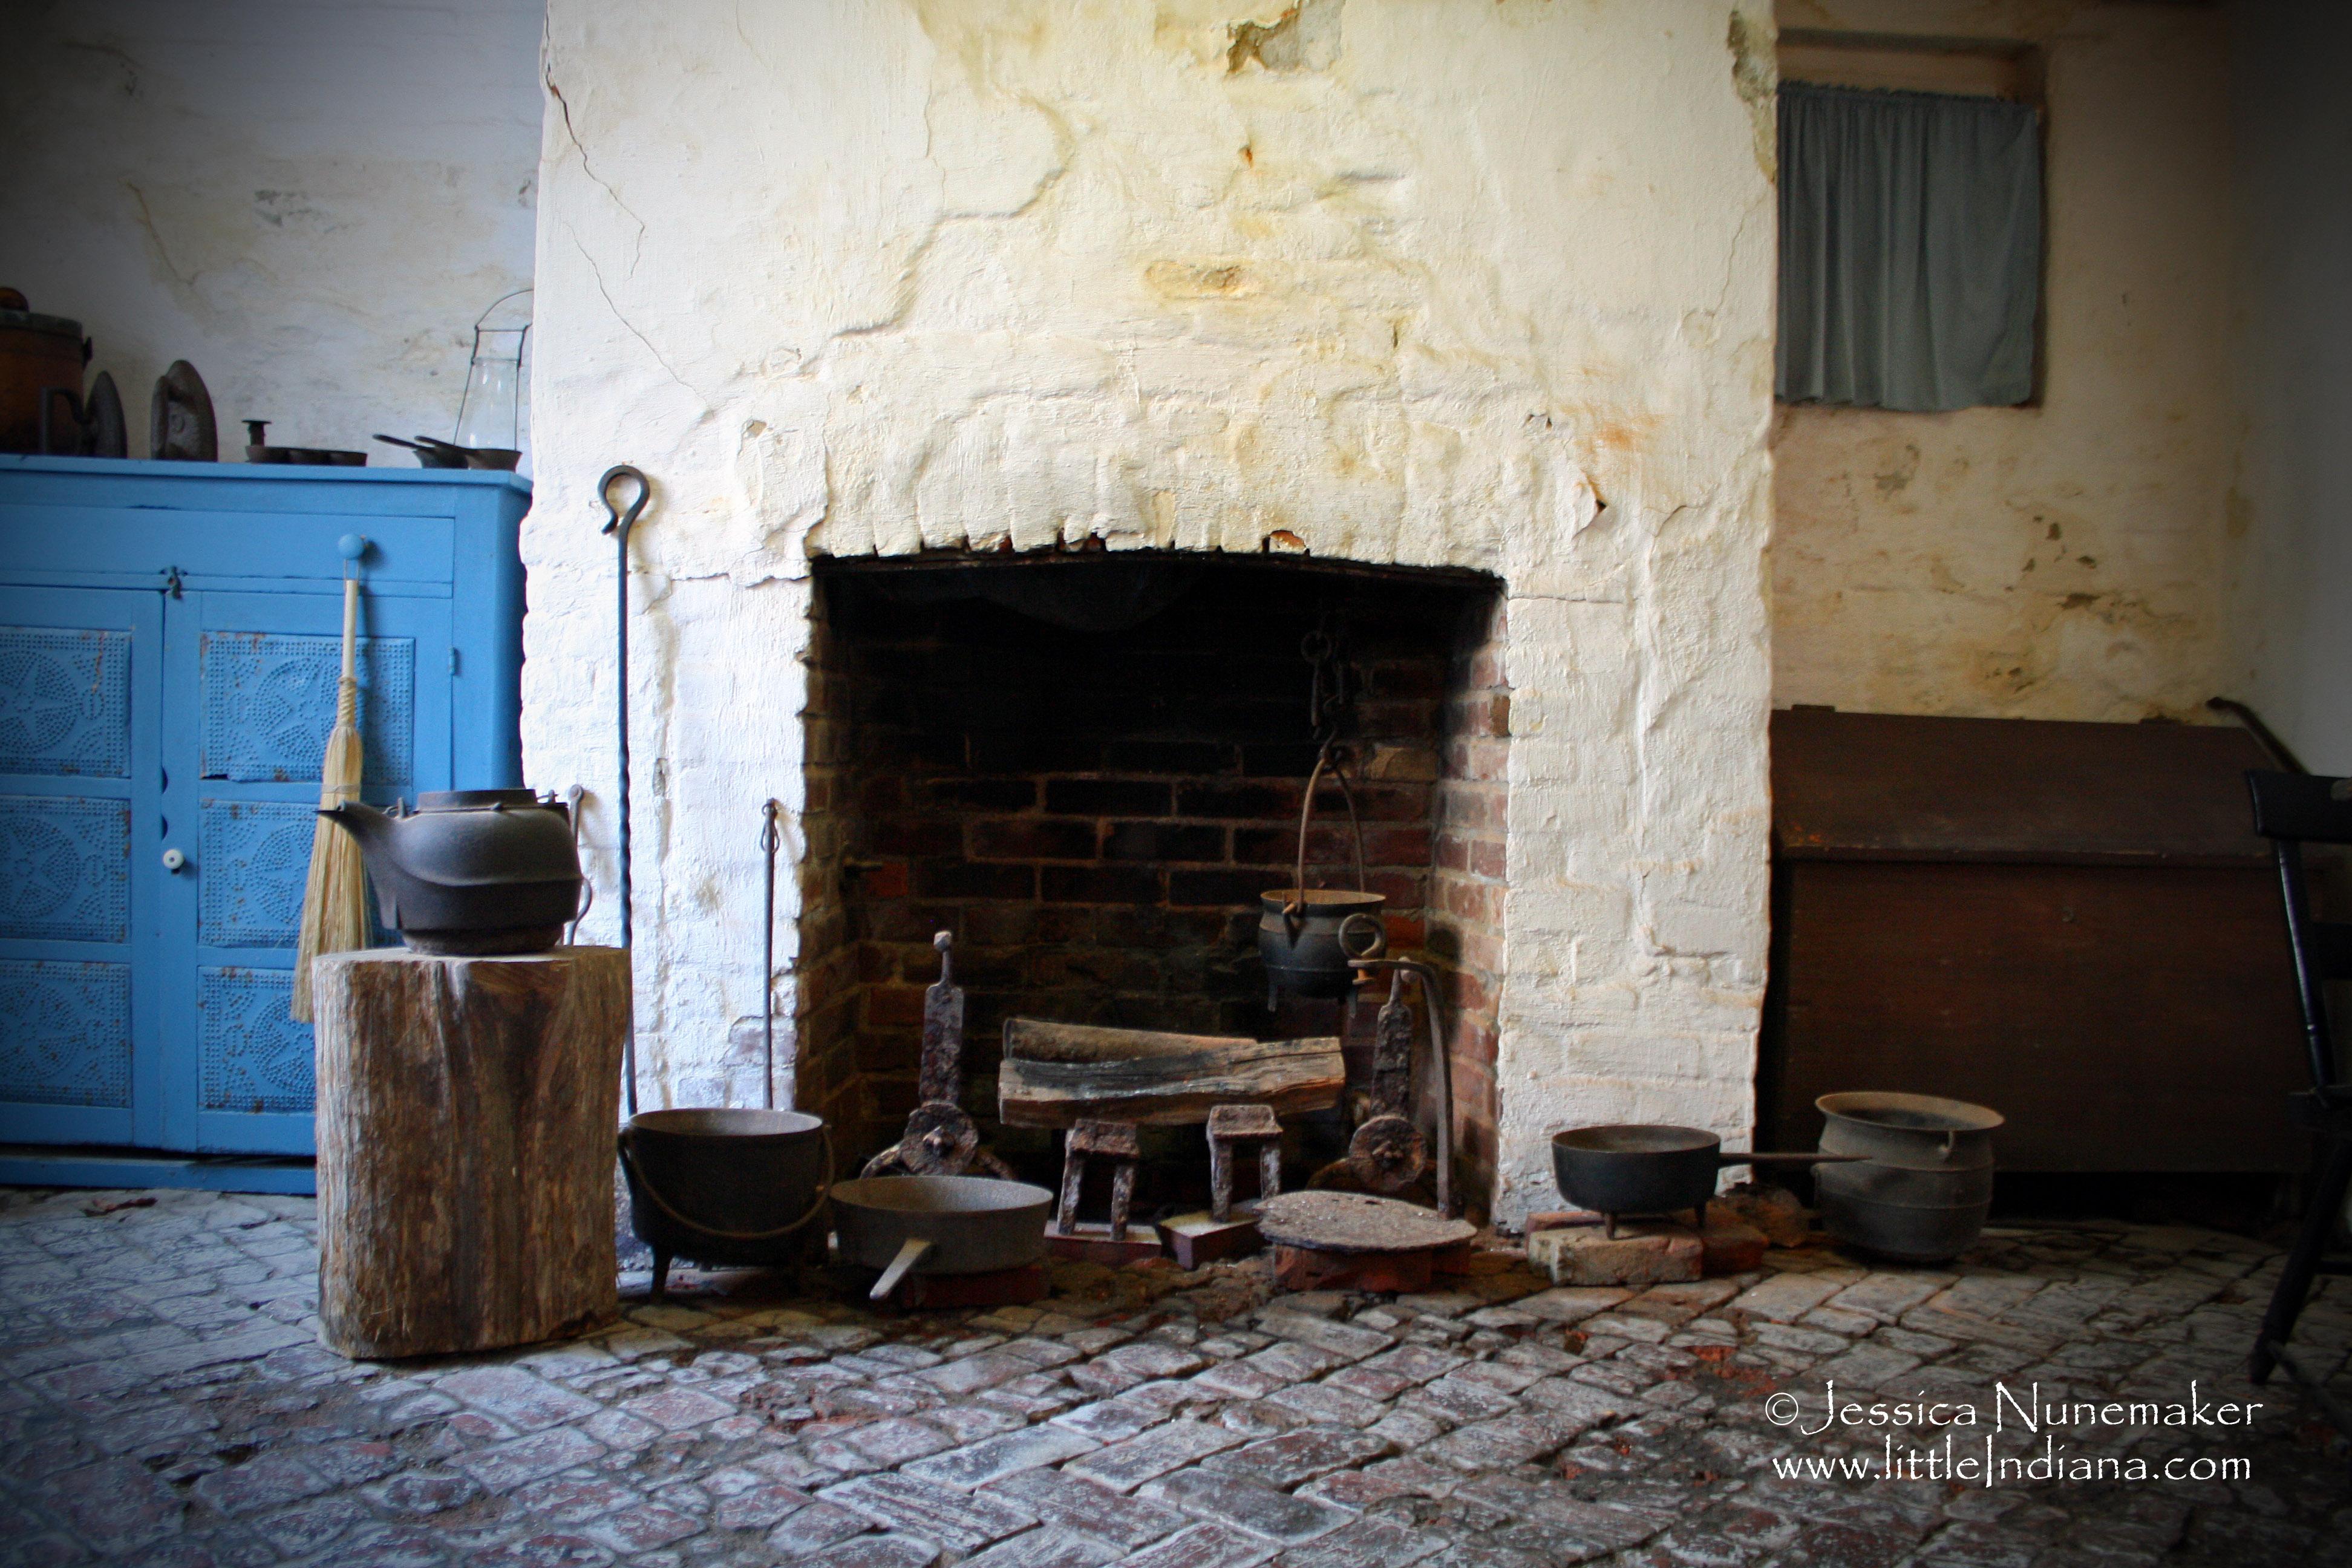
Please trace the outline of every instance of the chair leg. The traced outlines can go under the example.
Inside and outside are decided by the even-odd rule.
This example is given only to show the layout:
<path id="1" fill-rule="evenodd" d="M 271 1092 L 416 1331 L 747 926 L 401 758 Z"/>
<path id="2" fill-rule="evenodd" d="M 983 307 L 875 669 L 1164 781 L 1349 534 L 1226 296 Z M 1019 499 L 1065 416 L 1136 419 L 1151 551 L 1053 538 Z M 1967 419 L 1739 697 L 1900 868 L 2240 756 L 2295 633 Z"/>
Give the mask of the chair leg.
<path id="1" fill-rule="evenodd" d="M 2305 1222 L 2287 1258 L 2263 1319 L 2249 1367 L 2252 1383 L 2265 1384 L 2278 1363 L 2279 1351 L 2289 1342 L 2295 1322 L 2303 1310 L 2352 1180 L 2352 1139 L 2333 1139 Z"/>

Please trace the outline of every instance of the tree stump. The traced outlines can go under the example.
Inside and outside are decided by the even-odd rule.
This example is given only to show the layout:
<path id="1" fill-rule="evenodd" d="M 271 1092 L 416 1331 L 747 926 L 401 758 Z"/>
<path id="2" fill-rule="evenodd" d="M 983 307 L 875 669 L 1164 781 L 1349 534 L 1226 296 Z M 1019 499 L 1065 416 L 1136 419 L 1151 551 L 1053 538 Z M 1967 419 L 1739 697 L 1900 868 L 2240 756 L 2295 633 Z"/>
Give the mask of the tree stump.
<path id="1" fill-rule="evenodd" d="M 614 1177 L 619 1068 L 631 1011 L 628 956 L 619 948 L 566 947 L 519 957 L 439 956 L 388 948 L 321 956 L 315 967 L 321 1340 L 351 1358 L 388 1358 L 490 1349 L 568 1335 L 617 1313 Z"/>

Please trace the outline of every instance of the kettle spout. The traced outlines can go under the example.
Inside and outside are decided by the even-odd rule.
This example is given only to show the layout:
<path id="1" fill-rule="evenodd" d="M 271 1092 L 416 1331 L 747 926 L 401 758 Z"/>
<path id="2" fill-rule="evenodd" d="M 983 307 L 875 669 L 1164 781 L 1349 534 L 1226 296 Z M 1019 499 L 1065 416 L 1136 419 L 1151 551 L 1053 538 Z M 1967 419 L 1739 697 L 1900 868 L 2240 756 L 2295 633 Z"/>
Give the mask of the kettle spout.
<path id="1" fill-rule="evenodd" d="M 320 807 L 318 812 L 319 816 L 333 821 L 353 836 L 364 850 L 373 850 L 383 841 L 394 820 L 388 813 L 358 803 L 345 802 L 331 807 Z"/>

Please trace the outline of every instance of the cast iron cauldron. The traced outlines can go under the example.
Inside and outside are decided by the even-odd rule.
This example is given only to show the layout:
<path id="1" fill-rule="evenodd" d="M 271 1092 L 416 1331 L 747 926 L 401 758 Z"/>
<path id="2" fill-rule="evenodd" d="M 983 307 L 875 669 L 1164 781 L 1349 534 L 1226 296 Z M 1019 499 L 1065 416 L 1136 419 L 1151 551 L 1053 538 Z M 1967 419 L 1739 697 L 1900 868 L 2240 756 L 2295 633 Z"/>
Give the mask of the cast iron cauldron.
<path id="1" fill-rule="evenodd" d="M 1854 1159 L 1845 1153 L 1766 1153 L 1721 1151 L 1719 1136 L 1701 1129 L 1655 1124 L 1612 1124 L 1570 1129 L 1554 1134 L 1552 1143 L 1556 1181 L 1564 1197 L 1578 1206 L 1610 1217 L 1612 1236 L 1616 1215 L 1664 1214 L 1691 1209 L 1703 1228 L 1706 1204 L 1715 1194 L 1719 1169 L 1737 1164 L 1817 1163 Z"/>
<path id="2" fill-rule="evenodd" d="M 638 1112 L 619 1135 L 619 1154 L 631 1195 L 631 1226 L 654 1252 L 653 1296 L 665 1294 L 667 1269 L 676 1256 L 719 1266 L 775 1267 L 797 1261 L 814 1235 L 808 1228 L 824 1209 L 833 1185 L 830 1133 L 821 1118 L 796 1110 L 696 1108 Z"/>
<path id="3" fill-rule="evenodd" d="M 1349 889 L 1285 889 L 1262 893 L 1257 943 L 1269 980 L 1269 1004 L 1275 993 L 1327 1000 L 1346 998 L 1354 991 L 1357 974 L 1350 959 L 1378 957 L 1385 949 L 1385 934 L 1381 919 L 1385 895 Z"/>
<path id="4" fill-rule="evenodd" d="M 414 950 L 434 953 L 483 955 L 541 952 L 557 944 L 564 926 L 578 911 L 582 876 L 567 809 L 552 798 L 542 800 L 527 788 L 420 793 L 415 811 L 401 816 L 351 802 L 320 811 L 357 838 L 383 921 Z"/>
<path id="5" fill-rule="evenodd" d="M 883 1271 L 869 1293 L 873 1300 L 885 1300 L 908 1271 L 934 1274 L 982 1273 L 1024 1267 L 1043 1259 L 1046 1250 L 1045 1223 L 1055 1194 L 1040 1186 L 992 1178 L 955 1175 L 906 1175 L 863 1178 L 836 1184 L 833 1189 L 835 1230 L 841 1261 Z"/>
<path id="6" fill-rule="evenodd" d="M 1887 1092 L 1848 1092 L 1822 1096 L 1814 1102 L 1827 1119 L 1819 1146 L 1855 1162 L 1819 1173 L 1815 1196 L 1824 1229 L 1838 1242 L 1895 1261 L 1935 1264 L 1954 1258 L 1978 1237 L 1989 1214 L 1995 1173 L 1990 1135 L 2006 1119 L 1986 1107 L 1938 1097 Z"/>

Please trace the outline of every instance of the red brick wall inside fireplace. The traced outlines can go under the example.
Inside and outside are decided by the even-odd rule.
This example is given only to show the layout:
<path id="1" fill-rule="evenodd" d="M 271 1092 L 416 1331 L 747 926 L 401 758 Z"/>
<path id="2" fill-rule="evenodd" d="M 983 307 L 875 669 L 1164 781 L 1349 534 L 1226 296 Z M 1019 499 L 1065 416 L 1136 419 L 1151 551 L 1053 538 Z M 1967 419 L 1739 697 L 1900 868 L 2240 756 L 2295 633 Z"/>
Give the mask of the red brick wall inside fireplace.
<path id="1" fill-rule="evenodd" d="M 830 1118 L 858 1158 L 893 1140 L 913 1099 L 923 988 L 938 974 L 933 931 L 955 934 L 957 979 L 969 990 L 966 1101 L 994 1142 L 1041 1169 L 1050 1148 L 992 1125 L 994 1074 L 1003 1019 L 1014 1015 L 1134 1027 L 1273 1037 L 1334 1030 L 1335 1008 L 1291 1002 L 1269 1013 L 1255 934 L 1258 894 L 1290 883 L 1301 798 L 1314 758 L 1304 637 L 1320 624 L 1338 630 L 1360 683 L 1346 740 L 1370 887 L 1387 895 L 1391 945 L 1432 957 L 1448 972 L 1462 1173 L 1478 1193 L 1492 1172 L 1494 999 L 1499 954 L 1507 693 L 1499 663 L 1499 599 L 1492 580 L 1454 574 L 1344 571 L 1307 563 L 1098 555 L 1017 562 L 820 563 L 810 662 L 798 1025 L 798 1102 Z M 1341 794 L 1327 783 L 1308 839 L 1310 883 L 1352 886 L 1354 848 Z"/>

